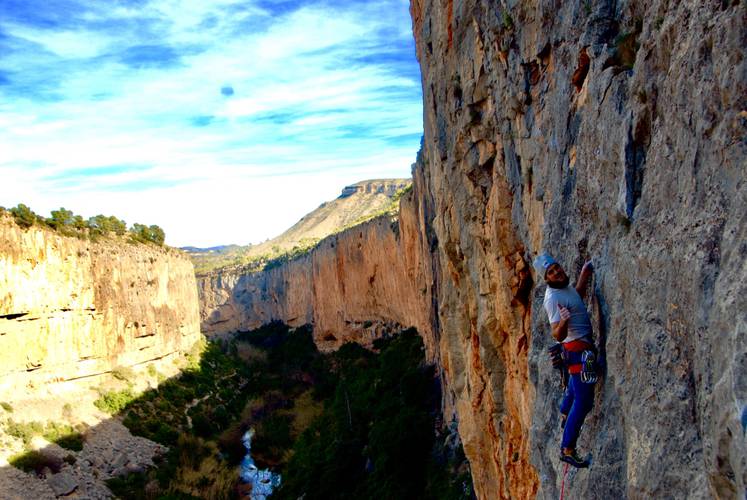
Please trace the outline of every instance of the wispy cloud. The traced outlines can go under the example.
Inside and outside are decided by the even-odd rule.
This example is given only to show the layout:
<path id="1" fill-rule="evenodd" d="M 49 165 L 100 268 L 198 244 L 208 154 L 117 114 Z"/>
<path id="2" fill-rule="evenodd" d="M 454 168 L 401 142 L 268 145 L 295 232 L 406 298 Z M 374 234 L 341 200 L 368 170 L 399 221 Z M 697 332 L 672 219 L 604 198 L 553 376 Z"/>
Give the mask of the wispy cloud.
<path id="1" fill-rule="evenodd" d="M 258 241 L 276 234 L 345 185 L 364 178 L 407 176 L 422 134 L 420 79 L 411 36 L 407 1 L 277 0 L 152 0 L 148 1 L 6 0 L 0 4 L 0 152 L 0 174 L 13 176 L 13 181 L 0 183 L 0 205 L 24 202 L 42 212 L 62 205 L 86 216 L 106 211 L 132 221 L 158 223 L 166 229 L 168 242 L 176 245 Z"/>

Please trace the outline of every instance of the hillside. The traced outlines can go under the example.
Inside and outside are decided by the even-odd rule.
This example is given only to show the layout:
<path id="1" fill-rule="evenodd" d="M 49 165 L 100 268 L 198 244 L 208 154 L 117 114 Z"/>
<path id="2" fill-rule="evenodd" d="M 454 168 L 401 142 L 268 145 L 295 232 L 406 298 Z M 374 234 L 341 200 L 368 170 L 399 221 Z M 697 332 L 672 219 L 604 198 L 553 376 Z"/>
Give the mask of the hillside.
<path id="1" fill-rule="evenodd" d="M 345 187 L 338 198 L 321 204 L 318 208 L 301 218 L 297 223 L 277 237 L 256 245 L 229 245 L 207 248 L 183 247 L 192 260 L 198 275 L 220 268 L 238 266 L 259 267 L 273 259 L 305 252 L 325 237 L 361 223 L 374 217 L 386 213 L 396 214 L 397 202 L 402 191 L 412 184 L 410 179 L 377 179 L 363 181 Z"/>

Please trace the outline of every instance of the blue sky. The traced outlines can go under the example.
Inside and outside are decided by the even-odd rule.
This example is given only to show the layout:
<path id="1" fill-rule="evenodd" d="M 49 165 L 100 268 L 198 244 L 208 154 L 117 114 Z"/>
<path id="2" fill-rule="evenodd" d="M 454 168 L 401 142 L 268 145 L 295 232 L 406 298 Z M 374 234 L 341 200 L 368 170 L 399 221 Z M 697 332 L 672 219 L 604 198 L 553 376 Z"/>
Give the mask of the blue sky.
<path id="1" fill-rule="evenodd" d="M 102 213 L 134 222 L 160 225 L 167 233 L 167 243 L 176 246 L 258 242 L 277 235 L 319 204 L 338 195 L 344 185 L 369 178 L 408 177 L 422 135 L 422 102 L 419 69 L 415 58 L 407 0 L 127 0 L 0 0 L 0 205 L 8 207 L 24 202 L 43 215 L 62 206 L 86 217 Z"/>

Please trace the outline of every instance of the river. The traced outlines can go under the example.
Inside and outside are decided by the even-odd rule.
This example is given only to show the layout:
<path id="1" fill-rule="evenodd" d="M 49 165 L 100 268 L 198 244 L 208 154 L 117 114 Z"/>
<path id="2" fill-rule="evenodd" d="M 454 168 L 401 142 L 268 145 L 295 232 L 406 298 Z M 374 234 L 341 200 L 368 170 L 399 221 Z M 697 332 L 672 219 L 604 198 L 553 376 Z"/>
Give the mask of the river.
<path id="1" fill-rule="evenodd" d="M 242 441 L 247 451 L 247 453 L 240 466 L 240 476 L 243 482 L 253 485 L 250 497 L 251 500 L 265 500 L 272 494 L 273 490 L 279 486 L 281 482 L 281 476 L 268 470 L 262 470 L 258 469 L 251 455 L 251 440 L 254 434 L 254 429 L 249 429 L 243 436 Z"/>

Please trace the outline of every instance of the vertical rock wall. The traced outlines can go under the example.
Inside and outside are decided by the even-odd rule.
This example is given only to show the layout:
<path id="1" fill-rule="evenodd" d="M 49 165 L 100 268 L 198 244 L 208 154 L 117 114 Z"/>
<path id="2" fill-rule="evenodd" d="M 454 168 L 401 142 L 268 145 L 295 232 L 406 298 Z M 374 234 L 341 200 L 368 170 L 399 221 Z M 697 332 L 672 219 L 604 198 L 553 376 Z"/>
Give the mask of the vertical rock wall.
<path id="1" fill-rule="evenodd" d="M 7 217 L 0 217 L 0 394 L 5 399 L 12 400 L 48 383 L 83 378 L 109 371 L 118 366 L 129 366 L 188 350 L 200 336 L 197 291 L 192 263 L 179 252 L 142 244 L 134 245 L 109 239 L 98 243 L 62 236 L 49 230 L 33 227 L 23 231 Z"/>
<path id="2" fill-rule="evenodd" d="M 265 271 L 249 274 L 234 270 L 220 270 L 198 279 L 201 308 L 202 329 L 209 335 L 252 329 L 274 320 L 279 320 L 294 326 L 314 324 L 315 343 L 322 349 L 335 349 L 348 340 L 369 345 L 386 330 L 395 327 L 416 327 L 424 336 L 429 359 L 436 360 L 437 348 L 433 342 L 433 309 L 430 253 L 425 251 L 427 244 L 421 231 L 423 214 L 415 192 L 403 195 L 399 219 L 395 222 L 384 216 L 327 238 L 307 255 Z"/>
<path id="3" fill-rule="evenodd" d="M 589 301 L 599 343 L 607 361 L 606 375 L 598 385 L 596 405 L 583 430 L 580 446 L 594 455 L 591 469 L 570 474 L 566 494 L 581 498 L 742 498 L 747 480 L 746 410 L 747 400 L 747 288 L 747 210 L 745 182 L 747 115 L 745 3 L 738 1 L 561 1 L 411 0 L 411 13 L 423 79 L 425 138 L 423 157 L 415 173 L 430 214 L 437 255 L 438 339 L 448 401 L 452 401 L 479 498 L 558 498 L 562 467 L 557 458 L 560 438 L 558 419 L 559 385 L 544 353 L 552 341 L 542 304 L 544 285 L 533 283 L 528 263 L 541 249 L 550 250 L 574 277 L 584 258 L 593 257 L 597 269 Z"/>

